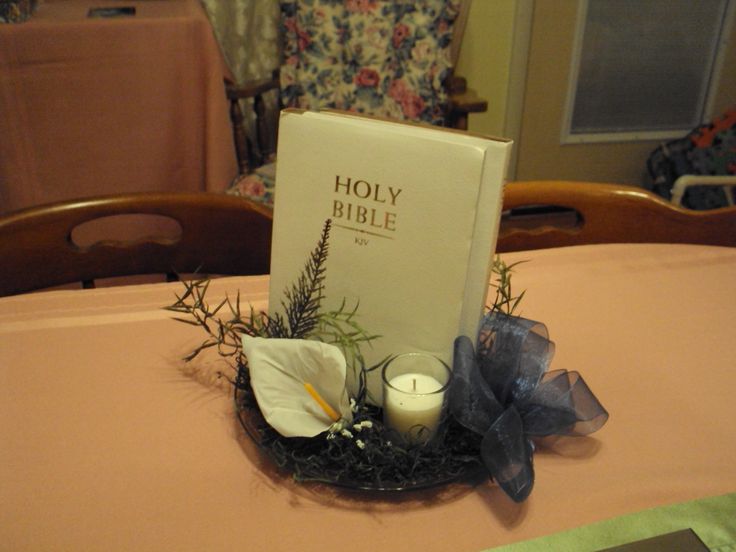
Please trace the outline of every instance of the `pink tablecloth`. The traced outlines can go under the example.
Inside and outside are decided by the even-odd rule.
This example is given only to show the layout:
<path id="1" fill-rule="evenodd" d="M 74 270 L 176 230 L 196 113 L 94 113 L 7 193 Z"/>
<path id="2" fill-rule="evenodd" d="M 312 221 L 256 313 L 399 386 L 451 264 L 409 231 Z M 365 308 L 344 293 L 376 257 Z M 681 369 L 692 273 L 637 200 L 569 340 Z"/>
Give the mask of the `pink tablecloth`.
<path id="1" fill-rule="evenodd" d="M 89 0 L 43 1 L 28 23 L 0 26 L 0 213 L 47 202 L 83 196 L 133 191 L 224 190 L 237 171 L 223 82 L 226 68 L 203 9 L 196 0 L 155 0 L 114 3 Z M 134 17 L 96 19 L 87 17 L 89 8 L 114 5 L 134 6 L 137 11 Z"/>
<path id="2" fill-rule="evenodd" d="M 517 290 L 528 289 L 522 308 L 525 316 L 546 322 L 558 351 L 551 367 L 580 371 L 612 416 L 606 426 L 591 438 L 559 441 L 554 449 L 536 452 L 536 486 L 525 505 L 513 504 L 493 485 L 410 494 L 400 498 L 374 498 L 346 495 L 333 489 L 300 486 L 274 472 L 234 422 L 230 395 L 195 381 L 183 373 L 180 357 L 202 339 L 199 330 L 171 321 L 160 307 L 171 302 L 179 284 L 159 284 L 96 290 L 50 292 L 0 299 L 0 548 L 11 550 L 443 550 L 474 551 L 545 535 L 647 508 L 736 491 L 733 391 L 736 387 L 732 340 L 736 319 L 736 249 L 678 245 L 607 245 L 505 254 L 505 261 L 530 260 L 518 266 L 513 282 Z M 212 285 L 211 298 L 238 289 L 259 308 L 265 306 L 268 277 L 221 279 Z M 191 368 L 200 376 L 219 367 L 212 357 Z"/>

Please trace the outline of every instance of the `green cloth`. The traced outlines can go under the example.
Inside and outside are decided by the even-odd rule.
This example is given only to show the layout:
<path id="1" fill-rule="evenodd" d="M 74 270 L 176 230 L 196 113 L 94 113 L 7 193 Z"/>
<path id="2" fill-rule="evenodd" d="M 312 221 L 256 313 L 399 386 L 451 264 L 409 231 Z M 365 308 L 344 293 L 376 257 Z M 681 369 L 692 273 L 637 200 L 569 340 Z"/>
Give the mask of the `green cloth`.
<path id="1" fill-rule="evenodd" d="M 544 537 L 500 547 L 493 548 L 491 552 L 530 552 L 535 551 L 592 552 L 688 528 L 693 530 L 712 552 L 736 552 L 736 492 L 726 495 L 696 500 L 647 510 L 596 523 Z"/>

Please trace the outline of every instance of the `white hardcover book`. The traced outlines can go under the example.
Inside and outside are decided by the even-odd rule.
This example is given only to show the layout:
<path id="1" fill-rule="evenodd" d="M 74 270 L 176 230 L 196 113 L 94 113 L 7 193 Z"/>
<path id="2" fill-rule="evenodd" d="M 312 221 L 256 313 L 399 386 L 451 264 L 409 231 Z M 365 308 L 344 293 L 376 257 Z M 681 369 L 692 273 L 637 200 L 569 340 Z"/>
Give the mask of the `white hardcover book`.
<path id="1" fill-rule="evenodd" d="M 502 205 L 502 191 L 512 142 L 486 138 L 452 130 L 381 120 L 346 113 L 285 110 L 280 116 L 269 303 L 271 312 L 282 311 L 283 292 L 295 282 L 318 240 L 326 219 L 332 220 L 327 261 L 323 309 L 339 308 L 344 299 L 349 306 L 359 301 L 358 322 L 370 333 L 382 336 L 361 350 L 370 366 L 387 356 L 412 351 L 432 353 L 451 365 L 454 338 L 464 334 L 474 340 L 484 308 Z M 380 370 L 369 377 L 369 392 L 374 401 L 381 402 Z"/>

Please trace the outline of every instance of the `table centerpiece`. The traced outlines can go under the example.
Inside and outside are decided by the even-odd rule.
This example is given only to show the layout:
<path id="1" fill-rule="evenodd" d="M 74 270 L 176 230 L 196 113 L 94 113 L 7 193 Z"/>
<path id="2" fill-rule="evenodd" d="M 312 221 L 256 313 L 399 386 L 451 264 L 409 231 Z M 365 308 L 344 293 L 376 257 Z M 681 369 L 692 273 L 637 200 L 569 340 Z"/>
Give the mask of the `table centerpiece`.
<path id="1" fill-rule="evenodd" d="M 223 374 L 233 384 L 237 416 L 245 430 L 271 460 L 301 482 L 317 481 L 357 490 L 403 491 L 461 482 L 495 481 L 512 500 L 520 502 L 528 498 L 534 483 L 533 456 L 535 439 L 551 435 L 586 435 L 602 427 L 609 415 L 577 372 L 548 369 L 555 349 L 543 324 L 514 315 L 524 294 L 513 295 L 511 287 L 512 268 L 496 256 L 493 267 L 497 295 L 482 320 L 477 337 L 459 336 L 455 340 L 452 366 L 443 380 L 442 360 L 436 359 L 435 371 L 420 375 L 421 365 L 433 363 L 430 355 L 415 353 L 391 355 L 369 366 L 360 350 L 381 337 L 364 329 L 359 322 L 359 305 L 342 304 L 337 310 L 322 310 L 332 220 L 328 219 L 296 282 L 284 293 L 283 314 L 241 310 L 239 294 L 212 307 L 206 302 L 207 279 L 191 281 L 168 309 L 178 314 L 178 320 L 204 328 L 208 338 L 185 359 L 191 360 L 204 350 L 214 347 L 232 363 L 233 375 Z M 367 376 L 380 369 L 385 385 L 408 396 L 397 399 L 385 391 L 382 403 L 368 399 Z M 403 360 L 411 367 L 391 377 L 391 369 Z M 358 382 L 357 391 L 350 391 L 346 382 L 351 371 Z"/>

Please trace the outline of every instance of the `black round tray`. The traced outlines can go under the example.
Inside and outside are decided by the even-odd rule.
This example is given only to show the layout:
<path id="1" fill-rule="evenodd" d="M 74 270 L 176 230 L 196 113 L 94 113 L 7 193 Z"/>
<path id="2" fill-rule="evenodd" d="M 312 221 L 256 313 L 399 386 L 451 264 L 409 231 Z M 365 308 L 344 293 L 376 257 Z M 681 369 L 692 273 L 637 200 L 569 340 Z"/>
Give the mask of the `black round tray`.
<path id="1" fill-rule="evenodd" d="M 443 486 L 453 483 L 474 483 L 488 479 L 488 474 L 481 462 L 477 450 L 477 436 L 450 421 L 442 443 L 431 447 L 421 447 L 412 451 L 413 457 L 425 460 L 421 465 L 433 466 L 432 470 L 413 469 L 400 478 L 380 478 L 369 469 L 358 473 L 342 470 L 340 464 L 330 465 L 330 458 L 326 457 L 327 441 L 324 435 L 311 438 L 286 438 L 279 435 L 263 418 L 250 389 L 235 388 L 235 403 L 238 419 L 247 434 L 263 452 L 282 469 L 291 473 L 297 480 L 324 483 L 355 491 L 399 492 L 426 489 Z M 297 461 L 285 458 L 284 452 L 288 452 L 290 447 L 303 453 L 311 455 L 325 455 L 325 462 L 317 469 L 306 467 Z M 436 470 L 437 464 L 442 465 L 446 469 Z M 435 462 L 434 458 L 441 458 L 441 462 Z"/>

